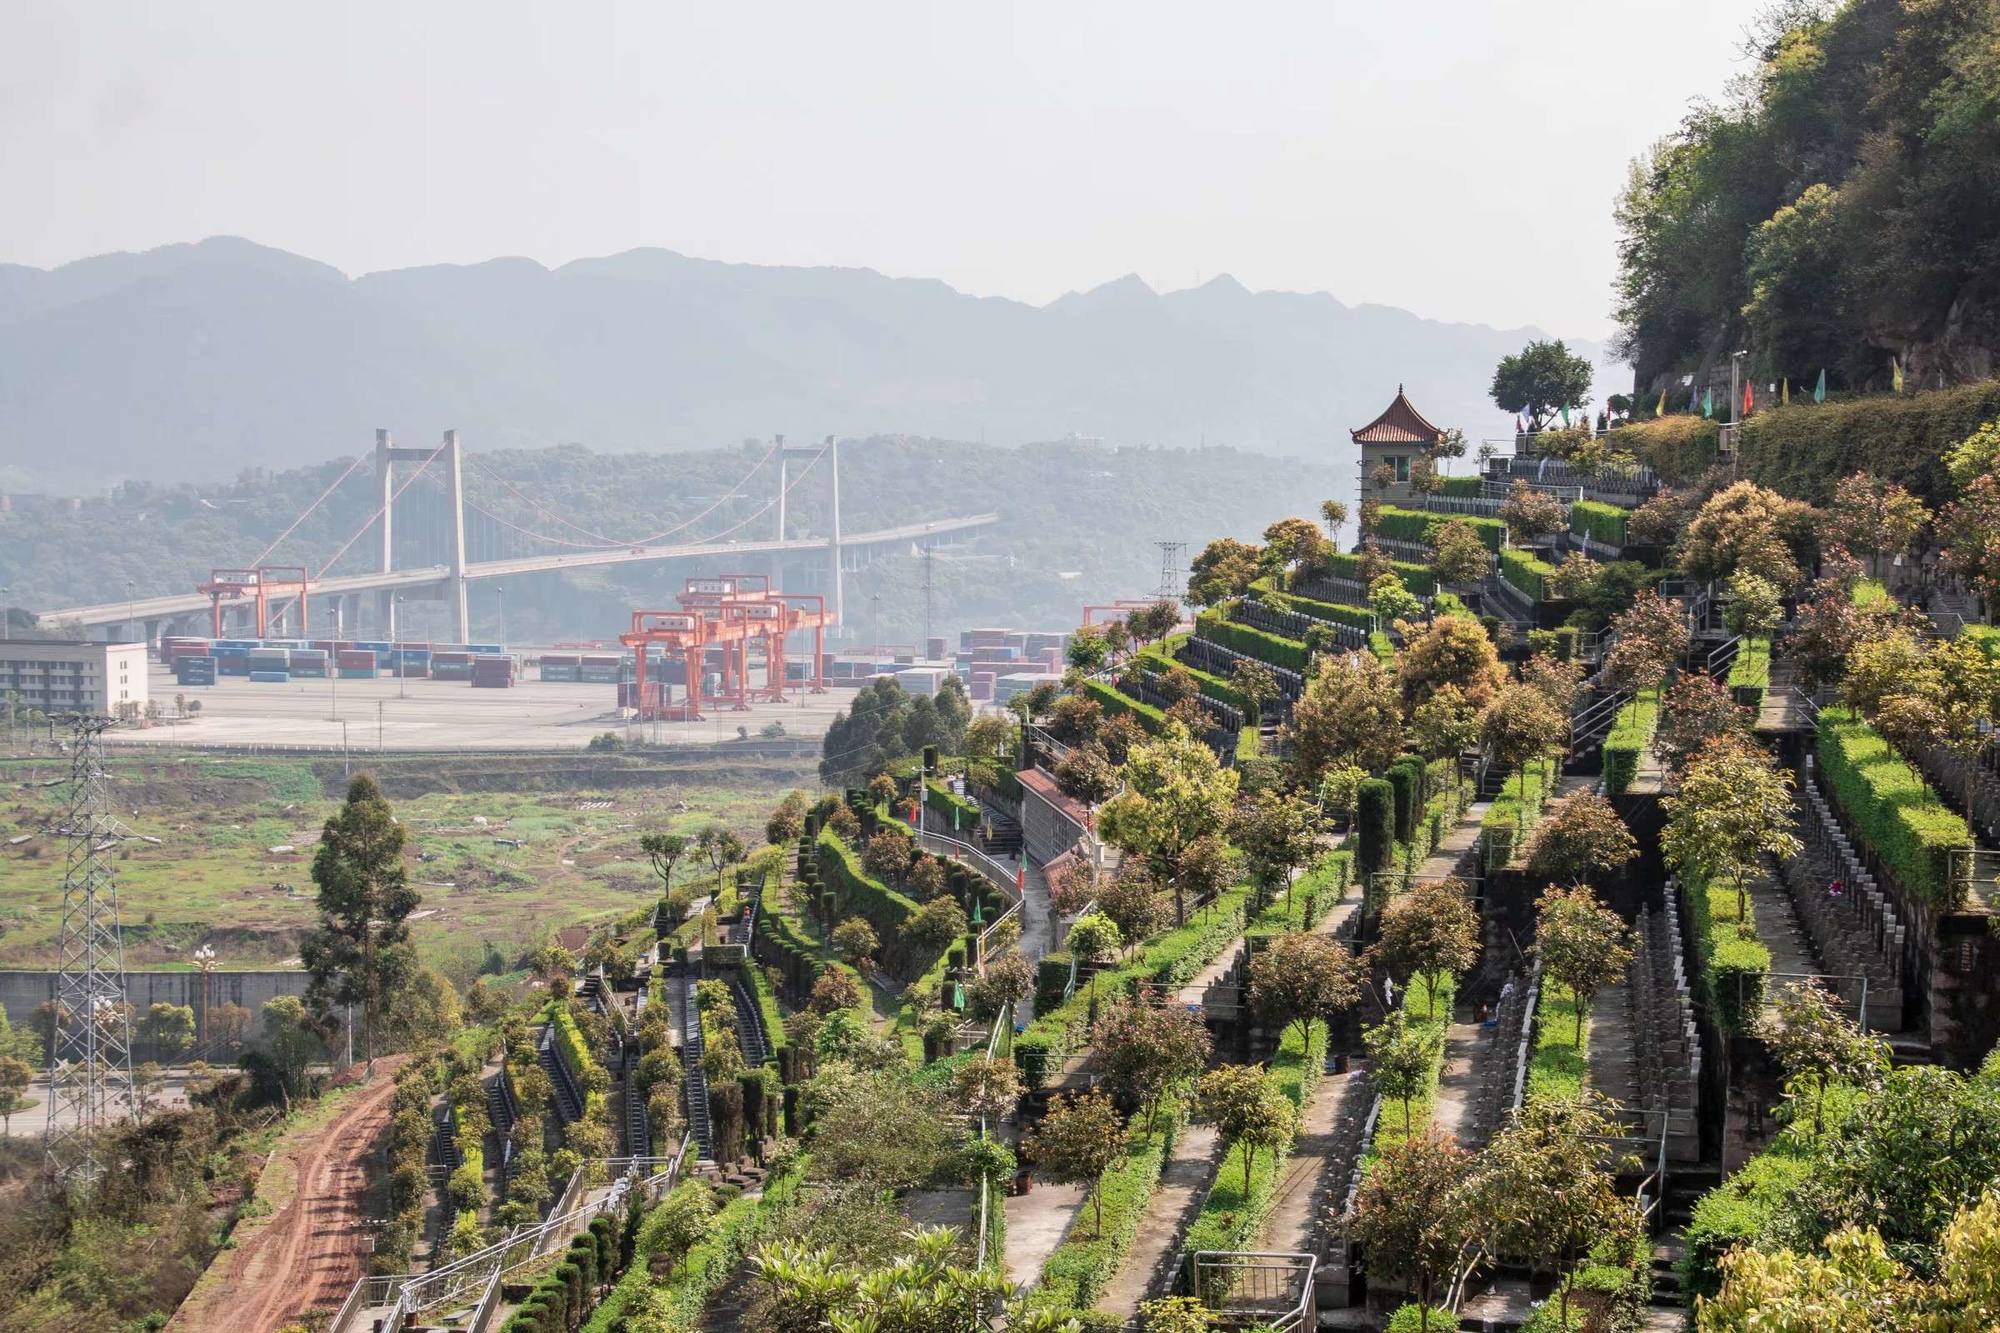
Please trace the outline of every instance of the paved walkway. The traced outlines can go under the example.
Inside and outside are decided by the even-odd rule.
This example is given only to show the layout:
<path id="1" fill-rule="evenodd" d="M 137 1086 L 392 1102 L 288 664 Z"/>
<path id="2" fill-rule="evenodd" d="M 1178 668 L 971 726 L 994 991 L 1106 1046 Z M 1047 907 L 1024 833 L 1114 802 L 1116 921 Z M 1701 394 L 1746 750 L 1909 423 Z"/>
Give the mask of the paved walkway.
<path id="1" fill-rule="evenodd" d="M 1280 1252 L 1319 1252 L 1324 1219 L 1340 1202 L 1332 1193 L 1345 1188 L 1353 1166 L 1340 1151 L 1341 1144 L 1358 1141 L 1358 1132 L 1350 1122 L 1365 1119 L 1373 1092 L 1358 1061 L 1348 1074 L 1324 1074 L 1308 1098 L 1300 1118 L 1299 1131 L 1292 1155 L 1274 1191 L 1274 1202 L 1262 1232 L 1262 1249 Z"/>
<path id="2" fill-rule="evenodd" d="M 1018 1285 L 1030 1285 L 1038 1280 L 1044 1263 L 1060 1243 L 1080 1210 L 1086 1193 L 1081 1185 L 1054 1185 L 1037 1181 L 1028 1193 L 1005 1198 L 1005 1263 L 1007 1280 Z"/>
<path id="3" fill-rule="evenodd" d="M 1769 875 L 1760 873 L 1750 886 L 1748 895 L 1759 941 L 1771 951 L 1772 983 L 1765 989 L 1766 1008 L 1774 1001 L 1779 989 L 1802 974 L 1818 974 L 1825 970 L 1802 926 L 1790 893 Z"/>
<path id="4" fill-rule="evenodd" d="M 1470 1019 L 1469 1008 L 1462 1021 L 1455 1018 L 1447 1029 L 1445 1055 L 1430 1123 L 1466 1143 L 1476 1127 L 1470 1124 L 1473 1106 L 1497 1042 Z M 1468 806 L 1416 873 L 1420 878 L 1437 879 L 1459 873 L 1460 864 L 1479 841 L 1481 824 L 1491 804 L 1481 799 Z M 1411 985 L 1421 987 L 1421 983 L 1413 979 Z"/>
<path id="5" fill-rule="evenodd" d="M 1179 1258 L 1181 1237 L 1198 1212 L 1216 1173 L 1221 1154 L 1217 1128 L 1209 1124 L 1194 1124 L 1184 1129 L 1145 1210 L 1132 1245 L 1097 1307 L 1127 1318 L 1136 1315 L 1140 1303 L 1164 1289 Z"/>

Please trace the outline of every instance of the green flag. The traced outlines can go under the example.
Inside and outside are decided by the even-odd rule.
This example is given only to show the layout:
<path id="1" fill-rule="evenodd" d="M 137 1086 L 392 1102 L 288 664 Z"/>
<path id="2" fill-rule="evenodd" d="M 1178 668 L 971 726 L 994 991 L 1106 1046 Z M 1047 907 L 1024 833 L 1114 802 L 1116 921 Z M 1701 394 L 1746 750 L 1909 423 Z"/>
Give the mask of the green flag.
<path id="1" fill-rule="evenodd" d="M 1713 396 L 1712 385 L 1704 391 L 1702 402 L 1702 413 L 1705 418 L 1712 418 L 1713 412 Z"/>
<path id="2" fill-rule="evenodd" d="M 1813 401 L 1817 404 L 1823 403 L 1826 396 L 1826 373 L 1823 368 L 1819 373 L 1816 385 L 1813 392 Z"/>
<path id="3" fill-rule="evenodd" d="M 1566 405 L 1561 408 L 1561 417 L 1564 429 L 1568 429 L 1570 425 L 1570 408 Z"/>

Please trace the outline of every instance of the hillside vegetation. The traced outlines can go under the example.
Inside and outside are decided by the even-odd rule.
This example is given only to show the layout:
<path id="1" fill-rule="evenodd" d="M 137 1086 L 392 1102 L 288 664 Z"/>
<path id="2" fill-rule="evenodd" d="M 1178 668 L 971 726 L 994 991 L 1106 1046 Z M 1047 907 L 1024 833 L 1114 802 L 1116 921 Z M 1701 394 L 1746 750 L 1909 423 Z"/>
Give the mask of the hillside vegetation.
<path id="1" fill-rule="evenodd" d="M 1712 364 L 1738 346 L 1754 349 L 1753 374 L 1810 386 L 1823 367 L 1833 390 L 1889 387 L 1891 354 L 1900 357 L 1913 383 L 1930 386 L 1990 375 L 2000 337 L 2000 179 L 2000 11 L 1987 0 L 1791 0 L 1768 9 L 1748 39 L 1754 63 L 1718 101 L 1702 101 L 1635 169 L 1617 213 L 1623 235 L 1617 313 L 1643 396 L 1667 374 Z"/>

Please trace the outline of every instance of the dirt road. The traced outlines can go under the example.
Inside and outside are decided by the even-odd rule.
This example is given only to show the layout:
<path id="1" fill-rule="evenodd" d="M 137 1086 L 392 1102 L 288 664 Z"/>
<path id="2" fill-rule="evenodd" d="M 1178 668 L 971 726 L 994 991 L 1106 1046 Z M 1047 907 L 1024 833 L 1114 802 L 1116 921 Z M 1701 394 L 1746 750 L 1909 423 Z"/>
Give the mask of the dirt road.
<path id="1" fill-rule="evenodd" d="M 349 1096 L 330 1122 L 318 1130 L 297 1132 L 281 1140 L 266 1171 L 288 1163 L 296 1183 L 291 1197 L 253 1234 L 244 1234 L 253 1223 L 239 1224 L 237 1247 L 223 1254 L 167 1324 L 168 1333 L 271 1333 L 311 1310 L 335 1311 L 363 1272 L 365 1231 L 363 1227 L 369 1160 L 389 1119 L 398 1058 L 377 1060 L 372 1083 Z"/>

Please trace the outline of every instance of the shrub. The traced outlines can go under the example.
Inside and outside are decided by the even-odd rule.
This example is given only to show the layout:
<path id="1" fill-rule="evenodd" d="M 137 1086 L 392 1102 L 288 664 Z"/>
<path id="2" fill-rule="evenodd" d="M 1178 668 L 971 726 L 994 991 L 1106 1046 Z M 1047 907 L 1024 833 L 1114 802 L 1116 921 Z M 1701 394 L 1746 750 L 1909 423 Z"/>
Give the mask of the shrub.
<path id="1" fill-rule="evenodd" d="M 1227 620 L 1225 608 L 1210 608 L 1197 615 L 1197 633 L 1202 637 L 1237 652 L 1279 667 L 1302 673 L 1307 670 L 1309 654 L 1306 644 L 1250 626 L 1237 624 Z"/>
<path id="2" fill-rule="evenodd" d="M 1330 621 L 1367 632 L 1373 629 L 1375 621 L 1374 612 L 1364 607 L 1328 602 L 1293 594 L 1273 591 L 1265 594 L 1263 600 L 1279 609 Z"/>
<path id="3" fill-rule="evenodd" d="M 1657 723 L 1659 703 L 1659 692 L 1655 688 L 1637 695 L 1621 709 L 1603 743 L 1602 756 L 1604 787 L 1608 794 L 1618 794 L 1628 790 L 1636 775 L 1640 759 L 1650 745 Z"/>
<path id="4" fill-rule="evenodd" d="M 1632 423 L 1620 428 L 1612 438 L 1617 446 L 1632 453 L 1672 485 L 1684 485 L 1699 479 L 1715 461 L 1720 434 L 1720 422 L 1689 414 L 1676 414 L 1653 420 Z"/>
<path id="5" fill-rule="evenodd" d="M 1958 906 L 1964 887 L 1953 880 L 1949 866 L 1952 851 L 1973 846 L 1965 820 L 1944 806 L 1931 788 L 1858 713 L 1844 707 L 1822 710 L 1816 748 L 1820 769 L 1836 801 L 1902 888 L 1947 911 Z"/>
<path id="6" fill-rule="evenodd" d="M 1574 533 L 1587 536 L 1600 543 L 1621 548 L 1627 544 L 1627 522 L 1630 512 L 1621 507 L 1595 501 L 1579 500 L 1570 505 L 1570 530 Z"/>
<path id="7" fill-rule="evenodd" d="M 1746 898 L 1744 919 L 1737 919 L 1737 892 L 1727 883 L 1703 885 L 1687 885 L 1695 936 L 1695 949 L 1699 983 L 1720 1029 L 1729 1034 L 1747 1033 L 1759 1011 L 1771 965 L 1771 951 L 1755 937 L 1755 909 Z"/>
<path id="8" fill-rule="evenodd" d="M 1727 678 L 1727 684 L 1736 702 L 1748 708 L 1759 709 L 1769 684 L 1771 648 L 1769 636 L 1746 637 L 1742 642 Z"/>
<path id="9" fill-rule="evenodd" d="M 1750 418 L 1738 436 L 1743 475 L 1791 497 L 1818 504 L 1828 502 L 1835 482 L 1862 470 L 1882 480 L 1901 484 L 1934 507 L 1951 498 L 1954 491 L 1942 460 L 1947 449 L 2000 414 L 2000 381 L 1990 381 L 1904 396 L 1879 395 L 1845 401 L 1767 409 Z"/>
<path id="10" fill-rule="evenodd" d="M 1436 579 L 1426 566 L 1410 562 L 1391 560 L 1390 569 L 1402 579 L 1407 590 L 1418 596 L 1428 596 L 1436 593 Z M 1356 555 L 1337 553 L 1326 556 L 1322 566 L 1329 575 L 1361 582 L 1361 559 Z"/>
<path id="11" fill-rule="evenodd" d="M 1427 534 L 1433 525 L 1447 518 L 1465 522 L 1480 538 L 1489 551 L 1499 552 L 1506 542 L 1506 525 L 1497 519 L 1463 515 L 1445 515 L 1384 505 L 1379 511 L 1374 531 L 1379 537 L 1427 545 Z"/>
<path id="12" fill-rule="evenodd" d="M 1157 735 L 1164 726 L 1165 716 L 1163 711 L 1143 701 L 1131 698 L 1108 682 L 1093 679 L 1085 681 L 1083 688 L 1086 696 L 1098 702 L 1106 715 L 1131 714 L 1149 734 Z"/>
<path id="13" fill-rule="evenodd" d="M 1519 548 L 1509 547 L 1499 552 L 1500 574 L 1505 581 L 1538 603 L 1557 600 L 1549 594 L 1547 580 L 1555 574 L 1554 566 L 1525 550 Z"/>
<path id="14" fill-rule="evenodd" d="M 1355 821 L 1357 830 L 1357 873 L 1366 882 L 1379 872 L 1391 868 L 1395 841 L 1395 797 L 1391 783 L 1382 779 L 1370 779 L 1361 783 L 1357 792 Z"/>
<path id="15" fill-rule="evenodd" d="M 1395 1311 L 1387 1326 L 1386 1333 L 1422 1333 L 1426 1326 L 1425 1312 L 1420 1305 L 1414 1302 L 1406 1302 Z M 1428 1313 L 1428 1328 L 1431 1333 L 1450 1333 L 1458 1328 L 1458 1315 L 1441 1307 L 1432 1307 Z"/>
<path id="16" fill-rule="evenodd" d="M 1154 1132 L 1145 1132 L 1145 1116 L 1136 1116 L 1129 1122 L 1123 1158 L 1104 1171 L 1092 1188 L 1104 1216 L 1101 1233 L 1085 1225 L 1076 1225 L 1044 1263 L 1032 1302 L 1034 1309 L 1089 1308 L 1101 1296 L 1129 1249 L 1166 1160 L 1181 1131 L 1185 1117 L 1185 1090 L 1175 1088 L 1163 1096 Z"/>

